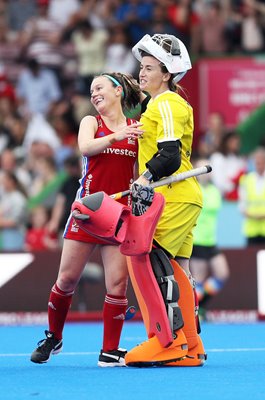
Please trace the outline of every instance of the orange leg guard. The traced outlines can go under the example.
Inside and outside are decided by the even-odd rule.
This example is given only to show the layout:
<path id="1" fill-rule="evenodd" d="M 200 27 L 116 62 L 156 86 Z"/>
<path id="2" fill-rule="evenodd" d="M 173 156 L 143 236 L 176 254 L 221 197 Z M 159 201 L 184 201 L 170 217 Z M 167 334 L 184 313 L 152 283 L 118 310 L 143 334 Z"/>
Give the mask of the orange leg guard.
<path id="1" fill-rule="evenodd" d="M 137 266 L 133 265 L 131 257 L 127 257 L 127 261 L 130 277 L 147 332 L 148 340 L 135 347 L 126 354 L 125 359 L 126 366 L 158 366 L 174 360 L 179 360 L 186 356 L 188 349 L 187 341 L 182 329 L 180 329 L 176 332 L 177 336 L 174 340 L 168 324 L 163 322 L 162 334 L 163 329 L 169 329 L 169 331 L 161 336 L 157 328 L 157 323 L 154 322 L 158 320 L 162 322 L 164 318 L 167 319 L 167 317 L 162 318 L 164 307 L 164 303 L 161 295 L 161 300 L 159 300 L 160 292 L 156 293 L 156 284 L 152 287 L 151 294 L 146 297 L 146 291 L 148 292 L 146 284 L 151 286 L 153 273 L 150 272 L 148 277 L 148 270 L 147 265 L 139 265 L 140 269 L 137 270 Z M 162 312 L 161 317 L 158 317 L 158 312 Z M 146 278 L 148 282 L 144 282 Z M 160 291 L 160 290 L 157 286 L 157 290 Z"/>
<path id="2" fill-rule="evenodd" d="M 197 324 L 195 312 L 195 301 L 193 289 L 189 280 L 185 272 L 184 271 L 175 260 L 171 260 L 171 263 L 174 269 L 174 275 L 177 282 L 179 286 L 180 294 L 180 298 L 178 302 L 181 309 L 184 321 L 184 325 L 183 330 L 187 339 L 188 347 L 188 352 L 187 357 L 183 360 L 168 364 L 166 365 L 177 366 L 199 366 L 203 365 L 207 357 L 205 353 L 203 344 L 201 339 L 197 332 Z"/>

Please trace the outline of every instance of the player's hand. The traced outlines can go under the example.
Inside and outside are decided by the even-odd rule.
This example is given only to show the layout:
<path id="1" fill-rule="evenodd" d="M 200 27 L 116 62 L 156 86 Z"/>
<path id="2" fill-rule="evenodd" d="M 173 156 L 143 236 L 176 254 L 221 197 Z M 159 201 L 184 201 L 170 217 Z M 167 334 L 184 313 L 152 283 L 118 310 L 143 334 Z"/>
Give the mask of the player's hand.
<path id="1" fill-rule="evenodd" d="M 150 181 L 143 176 L 141 174 L 136 181 L 134 183 L 144 186 L 150 186 Z"/>
<path id="2" fill-rule="evenodd" d="M 130 125 L 127 125 L 119 131 L 118 131 L 113 134 L 114 141 L 119 141 L 123 140 L 127 138 L 135 138 L 137 139 L 142 136 L 144 131 L 141 128 L 143 124 L 139 122 L 136 122 Z"/>

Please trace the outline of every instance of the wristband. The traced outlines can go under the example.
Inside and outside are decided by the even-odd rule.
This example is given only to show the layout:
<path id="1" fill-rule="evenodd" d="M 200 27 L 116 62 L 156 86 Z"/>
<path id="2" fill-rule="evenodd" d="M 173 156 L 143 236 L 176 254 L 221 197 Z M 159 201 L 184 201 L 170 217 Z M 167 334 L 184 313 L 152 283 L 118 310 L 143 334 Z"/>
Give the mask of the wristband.
<path id="1" fill-rule="evenodd" d="M 152 181 L 153 177 L 152 173 L 148 170 L 148 169 L 144 171 L 142 175 L 142 176 L 150 182 Z"/>

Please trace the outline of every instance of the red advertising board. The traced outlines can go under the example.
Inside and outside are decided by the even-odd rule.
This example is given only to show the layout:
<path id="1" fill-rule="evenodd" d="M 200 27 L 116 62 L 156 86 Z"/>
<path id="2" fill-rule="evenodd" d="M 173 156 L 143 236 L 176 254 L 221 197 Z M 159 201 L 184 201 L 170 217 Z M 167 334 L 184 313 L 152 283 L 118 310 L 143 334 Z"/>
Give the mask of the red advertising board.
<path id="1" fill-rule="evenodd" d="M 253 111 L 263 103 L 265 102 L 265 58 L 260 58 L 240 58 L 205 60 L 199 61 L 197 65 L 198 93 L 198 104 L 199 109 L 198 116 L 198 121 L 199 129 L 203 131 L 206 127 L 208 115 L 213 112 L 219 112 L 223 114 L 227 127 L 234 127 L 240 123 Z"/>

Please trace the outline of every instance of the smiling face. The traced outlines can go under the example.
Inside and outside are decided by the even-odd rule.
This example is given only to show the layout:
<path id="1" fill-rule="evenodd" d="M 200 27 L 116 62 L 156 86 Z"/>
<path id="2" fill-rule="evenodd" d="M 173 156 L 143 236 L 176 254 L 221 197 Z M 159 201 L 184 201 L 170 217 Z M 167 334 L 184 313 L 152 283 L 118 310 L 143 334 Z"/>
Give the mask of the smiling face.
<path id="1" fill-rule="evenodd" d="M 155 58 L 151 56 L 143 56 L 140 67 L 139 78 L 140 86 L 141 90 L 146 91 L 153 97 L 163 92 L 168 89 L 168 82 L 170 78 L 171 74 L 167 73 L 163 73 L 161 69 L 161 65 L 160 61 Z"/>
<path id="2" fill-rule="evenodd" d="M 102 112 L 108 109 L 117 103 L 120 104 L 120 102 L 122 91 L 122 87 L 118 86 L 114 87 L 110 79 L 104 76 L 99 76 L 94 79 L 91 85 L 91 102 L 98 112 Z"/>

